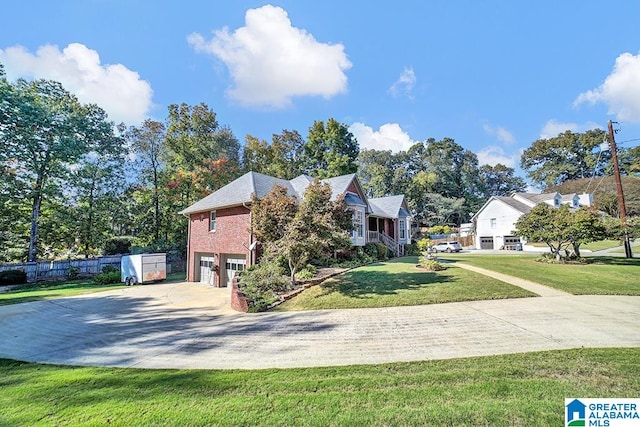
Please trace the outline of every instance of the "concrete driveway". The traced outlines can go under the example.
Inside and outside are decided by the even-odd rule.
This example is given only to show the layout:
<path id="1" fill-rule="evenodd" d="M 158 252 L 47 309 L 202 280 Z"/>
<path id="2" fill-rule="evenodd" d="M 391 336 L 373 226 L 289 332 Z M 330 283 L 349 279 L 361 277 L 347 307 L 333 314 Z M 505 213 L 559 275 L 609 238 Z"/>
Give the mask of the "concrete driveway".
<path id="1" fill-rule="evenodd" d="M 0 306 L 0 357 L 47 363 L 152 368 L 282 368 L 376 363 L 451 358 L 582 347 L 640 347 L 640 297 L 610 296 L 572 296 L 560 293 L 551 293 L 544 297 L 373 309 L 327 310 L 287 313 L 241 314 L 229 310 L 228 291 L 191 283 L 145 285 L 76 297 L 5 306 Z"/>

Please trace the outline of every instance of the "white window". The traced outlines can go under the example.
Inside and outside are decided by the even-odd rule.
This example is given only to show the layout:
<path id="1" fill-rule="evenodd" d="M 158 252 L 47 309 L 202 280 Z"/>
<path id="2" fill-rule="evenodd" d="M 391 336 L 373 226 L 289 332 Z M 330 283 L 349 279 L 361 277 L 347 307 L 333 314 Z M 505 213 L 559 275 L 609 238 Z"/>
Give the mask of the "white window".
<path id="1" fill-rule="evenodd" d="M 216 211 L 211 211 L 210 214 L 210 221 L 209 230 L 211 231 L 215 231 L 216 227 Z"/>
<path id="2" fill-rule="evenodd" d="M 364 213 L 360 210 L 354 209 L 352 219 L 354 227 L 352 234 L 353 238 L 362 238 L 364 234 L 363 232 L 364 230 L 363 219 Z"/>
<path id="3" fill-rule="evenodd" d="M 400 219 L 399 222 L 399 238 L 401 239 L 405 239 L 406 237 L 406 222 L 404 219 Z"/>
<path id="4" fill-rule="evenodd" d="M 497 222 L 496 218 L 491 218 L 490 221 L 491 228 L 496 228 L 497 224 Z"/>

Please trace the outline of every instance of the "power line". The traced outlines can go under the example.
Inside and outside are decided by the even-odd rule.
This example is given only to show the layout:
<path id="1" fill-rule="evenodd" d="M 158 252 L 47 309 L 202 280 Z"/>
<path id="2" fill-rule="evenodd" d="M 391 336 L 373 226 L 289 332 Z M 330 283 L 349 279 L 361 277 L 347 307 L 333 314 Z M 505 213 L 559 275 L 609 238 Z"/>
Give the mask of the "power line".
<path id="1" fill-rule="evenodd" d="M 618 142 L 618 144 L 629 142 L 631 142 L 640 141 L 640 138 L 635 138 L 637 139 L 632 139 Z"/>

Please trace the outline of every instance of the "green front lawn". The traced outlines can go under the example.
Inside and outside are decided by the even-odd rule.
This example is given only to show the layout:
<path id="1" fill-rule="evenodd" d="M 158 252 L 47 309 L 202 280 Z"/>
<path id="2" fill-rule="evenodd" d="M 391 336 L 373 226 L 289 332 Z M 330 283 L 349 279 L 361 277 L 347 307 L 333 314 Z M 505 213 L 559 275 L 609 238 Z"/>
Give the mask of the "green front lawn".
<path id="1" fill-rule="evenodd" d="M 310 288 L 276 308 L 281 311 L 344 308 L 385 307 L 491 299 L 515 298 L 535 296 L 535 294 L 488 277 L 449 265 L 447 269 L 435 273 L 416 268 L 418 257 L 403 257 L 358 268 L 326 281 L 322 284 Z"/>
<path id="2" fill-rule="evenodd" d="M 464 254 L 444 254 L 439 257 L 452 261 L 458 261 L 539 283 L 577 295 L 640 295 L 640 282 L 638 278 L 640 263 L 640 259 L 628 259 L 617 257 L 595 257 L 591 258 L 594 262 L 590 264 L 552 264 L 536 262 L 537 255 L 514 254 L 486 255 Z"/>
<path id="3" fill-rule="evenodd" d="M 621 245 L 621 242 L 618 240 L 603 240 L 586 244 L 582 244 L 580 247 L 581 251 L 583 249 L 589 250 L 593 252 L 614 248 Z M 547 244 L 543 242 L 528 242 L 527 245 L 544 248 L 548 248 Z M 571 245 L 566 246 L 570 249 L 572 249 Z"/>
<path id="4" fill-rule="evenodd" d="M 594 252 L 617 247 L 621 245 L 621 242 L 618 240 L 603 240 L 586 244 L 582 244 L 580 247 L 581 250 L 584 249 Z"/>
<path id="5" fill-rule="evenodd" d="M 99 285 L 95 283 L 90 279 L 58 282 L 44 282 L 33 284 L 19 285 L 19 287 L 0 294 L 0 305 L 15 304 L 41 300 L 65 297 L 122 288 L 126 286 L 122 283 L 107 285 Z M 174 273 L 167 276 L 167 281 L 175 281 L 184 280 L 185 273 Z"/>
<path id="6" fill-rule="evenodd" d="M 39 425 L 188 426 L 272 426 L 277 425 L 340 426 L 410 426 L 423 425 L 446 426 L 555 426 L 564 424 L 564 398 L 589 396 L 606 397 L 637 397 L 640 393 L 640 349 L 578 349 L 487 357 L 406 363 L 301 369 L 275 369 L 251 371 L 156 370 L 73 367 L 33 364 L 0 359 L 0 426 Z"/>

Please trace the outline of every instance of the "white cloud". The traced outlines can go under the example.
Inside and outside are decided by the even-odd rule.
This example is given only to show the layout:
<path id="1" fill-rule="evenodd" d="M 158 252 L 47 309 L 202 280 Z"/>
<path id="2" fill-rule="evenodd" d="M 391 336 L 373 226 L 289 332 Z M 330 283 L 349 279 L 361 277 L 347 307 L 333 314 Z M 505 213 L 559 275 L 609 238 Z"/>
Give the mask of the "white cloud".
<path id="1" fill-rule="evenodd" d="M 620 55 L 616 59 L 614 68 L 612 72 L 599 87 L 580 94 L 574 102 L 574 108 L 585 102 L 593 105 L 598 102 L 602 102 L 607 105 L 609 114 L 614 114 L 618 120 L 634 122 L 640 122 L 640 54 L 635 56 L 628 52 Z"/>
<path id="2" fill-rule="evenodd" d="M 510 145 L 515 142 L 515 138 L 511 132 L 504 128 L 499 126 L 493 126 L 489 124 L 485 123 L 483 126 L 484 131 L 488 134 L 496 137 L 499 141 Z"/>
<path id="3" fill-rule="evenodd" d="M 581 124 L 570 122 L 560 122 L 554 119 L 550 119 L 545 125 L 541 131 L 540 135 L 540 139 L 547 139 L 556 137 L 560 134 L 568 130 L 572 132 L 584 132 L 591 129 L 602 128 L 599 124 L 592 122 L 588 122 Z"/>
<path id="4" fill-rule="evenodd" d="M 380 126 L 379 130 L 375 131 L 371 127 L 359 122 L 355 122 L 349 127 L 349 131 L 355 136 L 361 149 L 391 150 L 393 152 L 406 151 L 417 142 L 412 140 L 406 132 L 402 130 L 398 123 L 388 123 Z"/>
<path id="5" fill-rule="evenodd" d="M 59 81 L 70 92 L 77 96 L 82 103 L 95 103 L 106 111 L 110 119 L 117 123 L 138 124 L 146 118 L 152 106 L 152 96 L 153 92 L 149 83 L 141 79 L 138 73 L 128 69 L 123 64 L 102 65 L 98 53 L 82 44 L 71 43 L 61 51 L 54 45 L 46 45 L 39 47 L 36 53 L 32 54 L 23 47 L 15 46 L 0 50 L 0 61 L 4 64 L 7 77 L 13 79 L 21 77 L 52 80 Z"/>
<path id="6" fill-rule="evenodd" d="M 403 95 L 409 97 L 407 98 L 413 99 L 413 89 L 415 85 L 416 81 L 416 77 L 413 68 L 405 68 L 398 79 L 393 84 L 390 88 L 389 91 L 394 97 L 398 97 Z"/>
<path id="7" fill-rule="evenodd" d="M 477 154 L 479 165 L 486 165 L 494 166 L 499 163 L 504 165 L 510 167 L 514 168 L 519 161 L 520 154 L 508 155 L 502 147 L 493 145 L 484 148 Z"/>
<path id="8" fill-rule="evenodd" d="M 348 60 L 342 44 L 321 43 L 305 30 L 293 27 L 286 11 L 279 7 L 266 5 L 257 9 L 249 9 L 245 16 L 245 25 L 231 33 L 226 27 L 215 31 L 212 39 L 208 42 L 200 33 L 194 33 L 188 36 L 188 41 L 196 51 L 213 54 L 227 66 L 234 84 L 227 92 L 229 97 L 244 105 L 258 107 L 272 107 L 281 108 L 290 105 L 292 97 L 301 96 L 320 96 L 328 98 L 347 90 L 347 77 L 344 72 L 353 66 Z"/>

